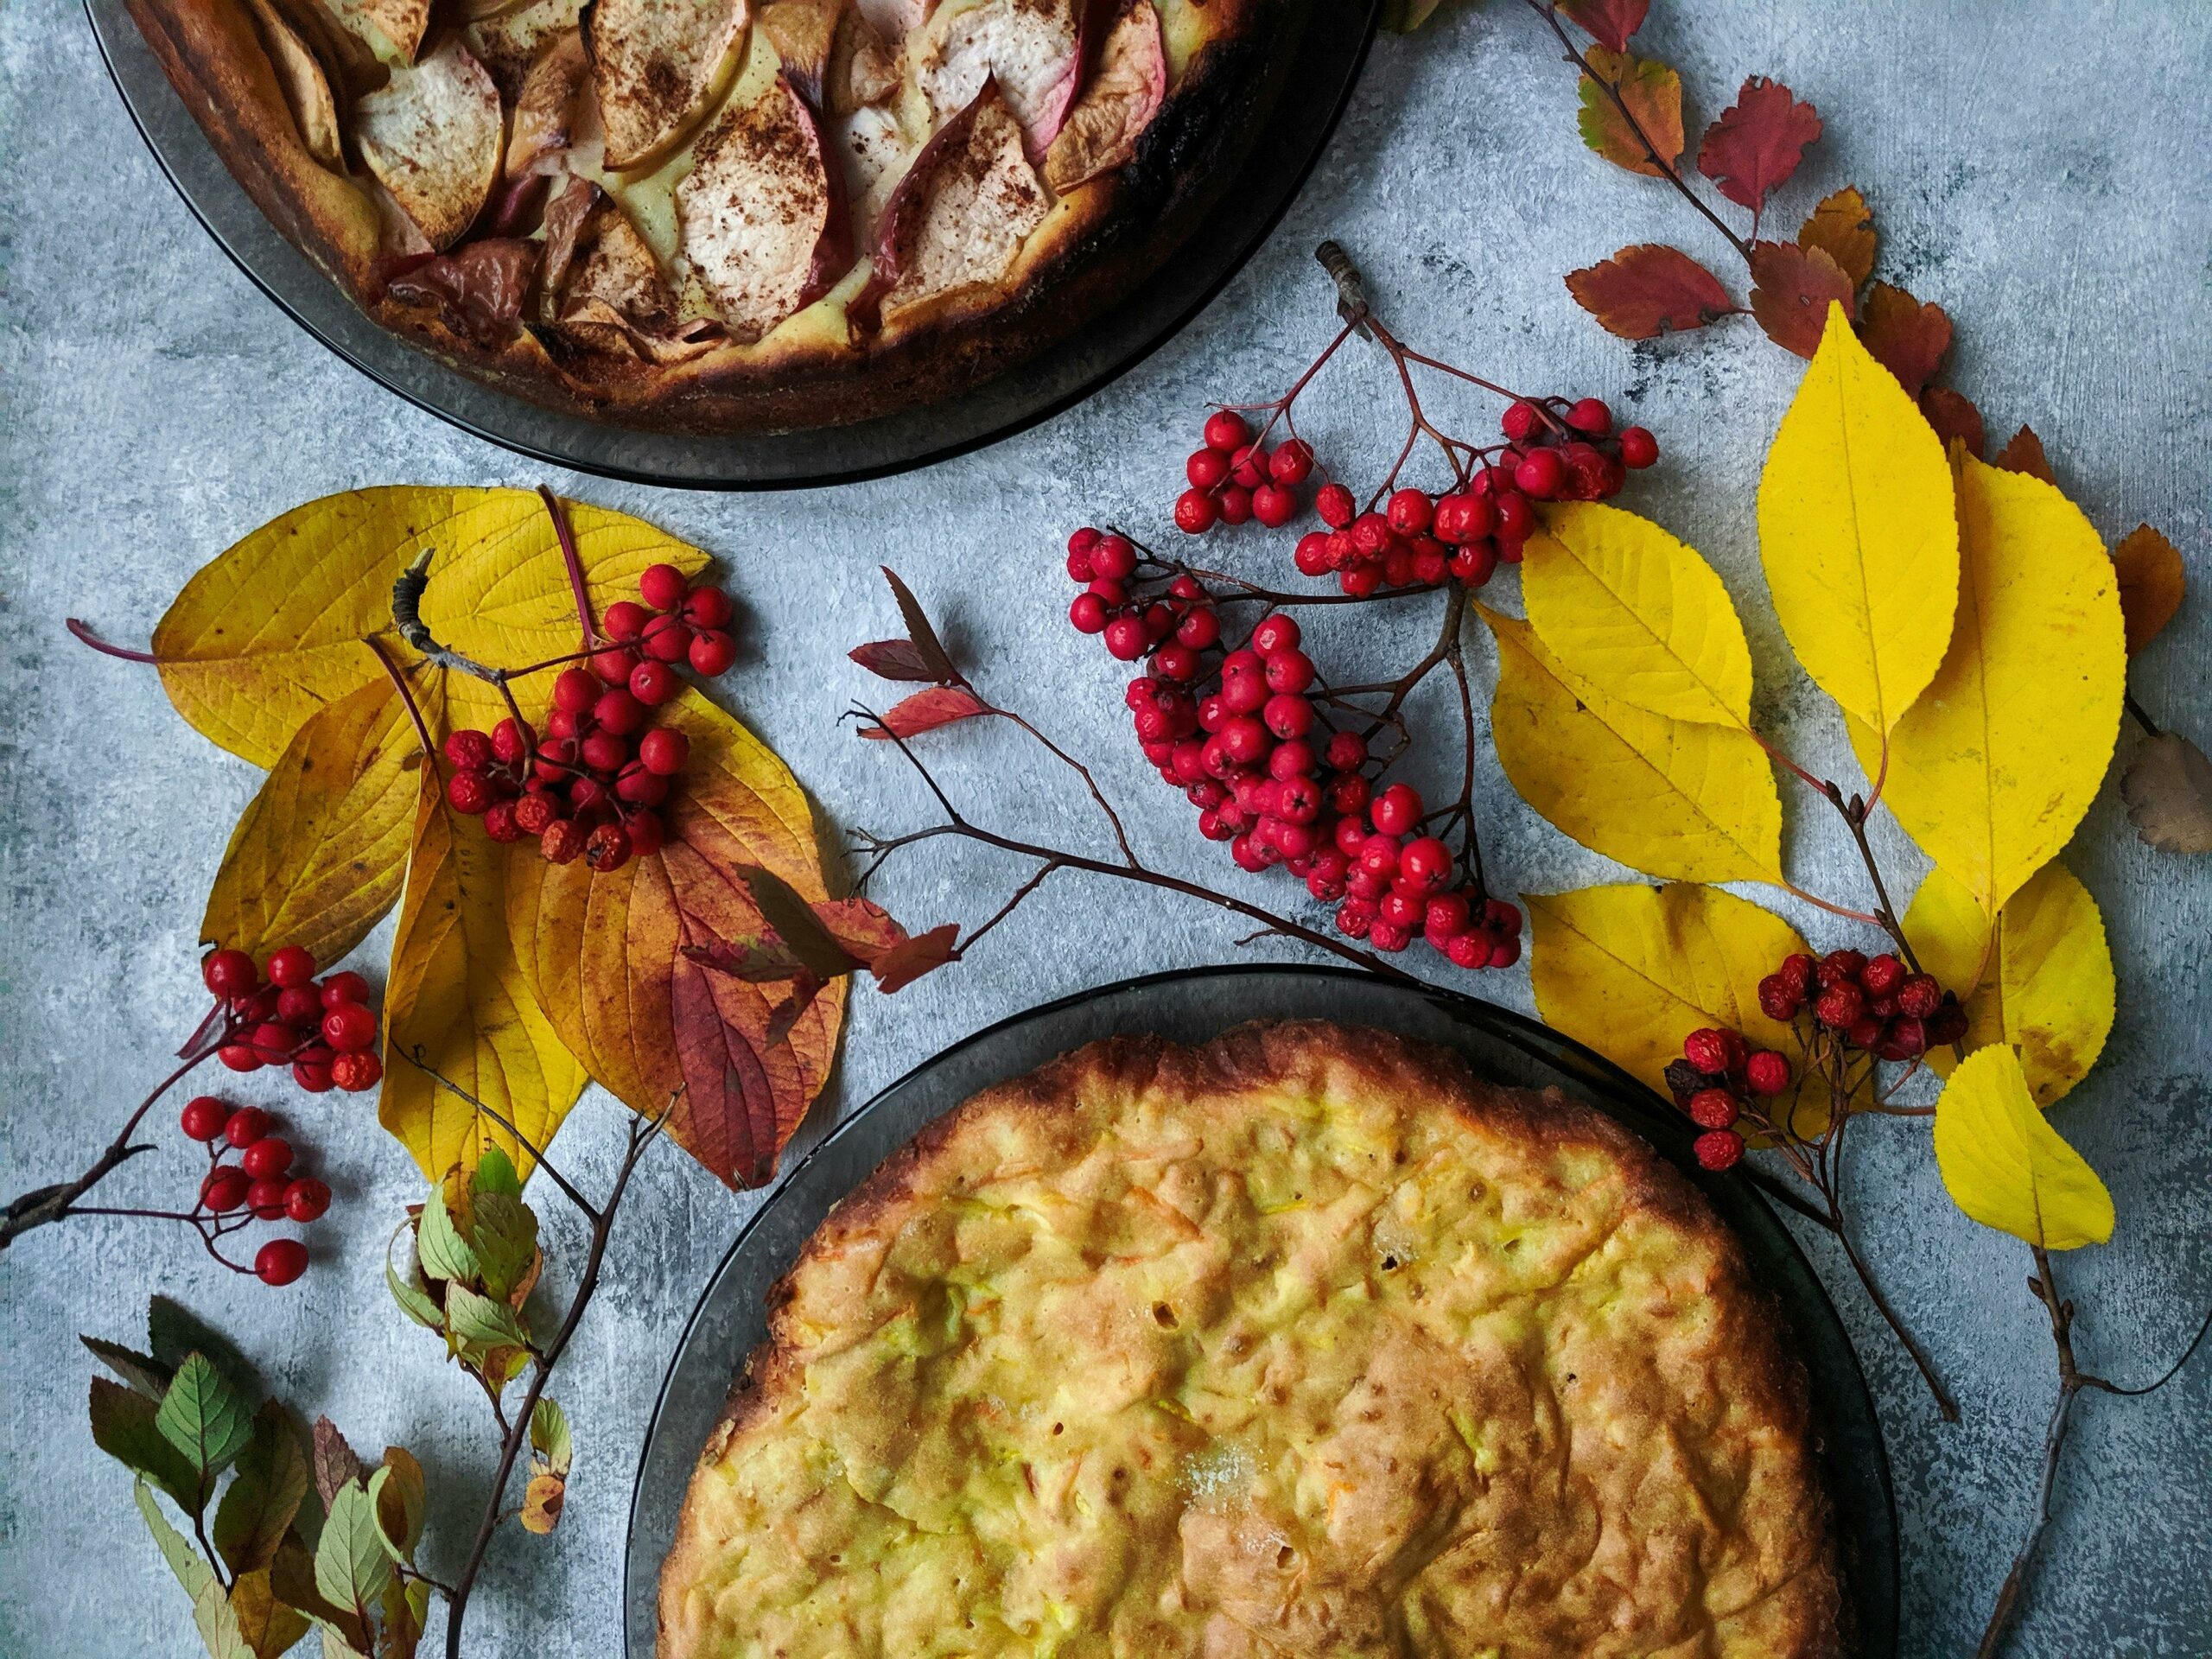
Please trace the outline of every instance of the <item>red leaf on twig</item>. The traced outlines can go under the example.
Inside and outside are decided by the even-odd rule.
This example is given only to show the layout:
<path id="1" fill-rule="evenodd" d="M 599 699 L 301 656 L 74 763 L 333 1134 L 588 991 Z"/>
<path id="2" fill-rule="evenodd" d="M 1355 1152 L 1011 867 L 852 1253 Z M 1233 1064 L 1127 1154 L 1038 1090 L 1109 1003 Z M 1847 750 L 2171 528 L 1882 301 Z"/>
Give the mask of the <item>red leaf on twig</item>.
<path id="1" fill-rule="evenodd" d="M 1936 375 L 1952 340 L 1953 324 L 1941 306 L 1918 301 L 1906 290 L 1885 283 L 1876 283 L 1867 295 L 1859 332 L 1869 352 L 1897 378 L 1910 396 L 1917 397 Z"/>
<path id="2" fill-rule="evenodd" d="M 862 725 L 860 734 L 866 738 L 909 737 L 988 712 L 988 706 L 973 694 L 959 687 L 942 686 L 905 698 L 880 717 L 880 725 Z"/>
<path id="3" fill-rule="evenodd" d="M 1650 0 L 1558 0 L 1557 11 L 1592 36 L 1602 46 L 1614 52 L 1621 52 L 1645 19 Z"/>
<path id="4" fill-rule="evenodd" d="M 1877 238 L 1867 203 L 1856 187 L 1847 187 L 1825 198 L 1802 224 L 1796 238 L 1801 246 L 1825 250 L 1855 286 L 1863 286 L 1871 275 L 1876 253 Z"/>
<path id="5" fill-rule="evenodd" d="M 1979 457 L 1983 454 L 1986 440 L 1982 419 L 1977 406 L 1964 395 L 1947 387 L 1929 387 L 1920 395 L 1921 412 L 1947 446 L 1954 437 L 1962 440 L 1968 453 Z"/>
<path id="6" fill-rule="evenodd" d="M 912 640 L 901 639 L 867 643 L 848 652 L 850 659 L 880 677 L 895 681 L 933 683 L 940 677 L 922 652 Z"/>
<path id="7" fill-rule="evenodd" d="M 927 672 L 926 677 L 944 683 L 958 683 L 962 678 L 924 607 L 902 579 L 887 565 L 880 568 L 893 592 L 908 631 L 909 640 Z"/>
<path id="8" fill-rule="evenodd" d="M 1722 112 L 1704 134 L 1697 160 L 1698 168 L 1728 200 L 1756 213 L 1763 208 L 1767 195 L 1790 178 L 1800 164 L 1805 149 L 1821 137 L 1822 124 L 1814 105 L 1800 100 L 1783 84 L 1756 74 L 1744 81 L 1736 103 Z"/>
<path id="9" fill-rule="evenodd" d="M 1738 311 L 1718 278 L 1690 257 L 1669 245 L 1645 244 L 1624 248 L 1606 261 L 1569 273 L 1564 280 L 1576 301 L 1610 332 L 1622 338 L 1638 340 L 1698 327 Z"/>
<path id="10" fill-rule="evenodd" d="M 816 916 L 839 945 L 864 962 L 907 939 L 906 931 L 880 906 L 864 898 L 855 898 L 817 902 L 812 907 Z"/>
<path id="11" fill-rule="evenodd" d="M 1768 336 L 1786 349 L 1808 360 L 1816 350 L 1832 302 L 1841 304 L 1847 316 L 1854 315 L 1853 283 L 1829 254 L 1819 248 L 1807 249 L 1796 243 L 1763 241 L 1753 244 L 1750 265 L 1754 283 L 1750 308 Z"/>
<path id="12" fill-rule="evenodd" d="M 880 991 L 892 994 L 926 974 L 957 959 L 957 925 L 948 923 L 906 939 L 876 957 L 868 965 Z"/>

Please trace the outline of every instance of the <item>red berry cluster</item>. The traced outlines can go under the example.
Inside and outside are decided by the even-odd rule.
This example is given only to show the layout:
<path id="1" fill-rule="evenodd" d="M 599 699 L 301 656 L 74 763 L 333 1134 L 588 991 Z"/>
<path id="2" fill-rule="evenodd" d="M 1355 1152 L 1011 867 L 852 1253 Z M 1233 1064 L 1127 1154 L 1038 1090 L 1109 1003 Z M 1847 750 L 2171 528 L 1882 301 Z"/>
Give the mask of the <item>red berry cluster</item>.
<path id="1" fill-rule="evenodd" d="M 183 1134 L 208 1146 L 210 1166 L 200 1183 L 190 1220 L 207 1224 L 211 1238 L 257 1222 L 310 1224 L 328 1210 L 332 1193 L 324 1181 L 297 1173 L 294 1145 L 277 1133 L 270 1114 L 256 1107 L 236 1108 L 211 1095 L 189 1100 L 180 1116 Z M 266 1284 L 281 1287 L 299 1279 L 308 1263 L 306 1246 L 296 1238 L 283 1237 L 264 1243 L 256 1255 L 253 1270 Z M 237 1162 L 223 1161 L 226 1148 L 238 1152 Z"/>
<path id="2" fill-rule="evenodd" d="M 1809 1008 L 1812 1020 L 1850 1046 L 1888 1061 L 1915 1061 L 1930 1048 L 1957 1041 L 1965 1035 L 1967 1023 L 1963 1007 L 1930 975 L 1911 973 L 1898 957 L 1887 952 L 1870 957 L 1856 950 L 1840 950 L 1819 958 L 1796 953 L 1759 982 L 1758 995 L 1763 1012 L 1776 1020 L 1793 1022 Z"/>
<path id="3" fill-rule="evenodd" d="M 1734 1126 L 1747 1109 L 1763 1116 L 1762 1102 L 1783 1095 L 1795 1078 L 1789 1059 L 1775 1050 L 1753 1049 L 1739 1032 L 1727 1029 L 1701 1028 L 1690 1033 L 1683 1043 L 1682 1059 L 1669 1065 L 1667 1077 L 1676 1103 L 1703 1131 L 1694 1142 L 1693 1152 L 1702 1167 L 1717 1172 L 1731 1168 L 1741 1159 L 1745 1142 Z"/>
<path id="4" fill-rule="evenodd" d="M 1188 534 L 1203 534 L 1219 524 L 1236 525 L 1255 520 L 1268 528 L 1281 528 L 1295 517 L 1300 506 L 1297 490 L 1312 474 L 1315 459 L 1309 445 L 1293 436 L 1271 450 L 1257 441 L 1246 418 L 1234 410 L 1218 410 L 1205 422 L 1202 447 L 1192 453 L 1185 467 L 1188 486 L 1175 502 L 1173 515 L 1178 526 Z"/>
<path id="5" fill-rule="evenodd" d="M 375 1087 L 384 1074 L 377 1053 L 378 1020 L 366 1002 L 371 987 L 359 975 L 347 971 L 317 979 L 314 956 L 298 945 L 287 945 L 270 954 L 266 984 L 250 955 L 235 949 L 219 949 L 203 959 L 203 979 L 208 989 L 225 1005 L 226 1039 L 217 1052 L 223 1065 L 234 1072 L 249 1073 L 268 1065 L 290 1065 L 295 1083 L 312 1094 L 339 1089 L 355 1093 Z"/>
<path id="6" fill-rule="evenodd" d="M 645 604 L 622 601 L 609 607 L 601 626 L 605 639 L 583 667 L 567 668 L 556 678 L 541 740 L 509 718 L 487 733 L 465 728 L 448 735 L 443 751 L 454 770 L 446 784 L 448 804 L 458 812 L 482 817 L 487 836 L 504 843 L 534 836 L 548 861 L 563 865 L 581 856 L 594 872 L 607 872 L 660 849 L 665 834 L 658 813 L 689 757 L 688 738 L 671 728 L 651 726 L 652 713 L 681 689 L 675 666 L 686 662 L 699 675 L 720 675 L 734 662 L 736 650 L 725 627 L 734 613 L 730 598 L 716 587 L 690 585 L 675 567 L 658 563 L 644 571 L 639 584 Z"/>

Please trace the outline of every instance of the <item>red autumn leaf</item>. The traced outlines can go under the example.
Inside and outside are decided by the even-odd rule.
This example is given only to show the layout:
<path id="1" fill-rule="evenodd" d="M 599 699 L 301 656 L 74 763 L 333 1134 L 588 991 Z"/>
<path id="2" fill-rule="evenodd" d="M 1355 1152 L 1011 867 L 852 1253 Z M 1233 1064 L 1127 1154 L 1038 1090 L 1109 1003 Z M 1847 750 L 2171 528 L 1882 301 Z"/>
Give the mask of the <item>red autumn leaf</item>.
<path id="1" fill-rule="evenodd" d="M 2177 613 L 2185 595 L 2187 574 L 2179 551 L 2162 532 L 2144 523 L 2112 550 L 2125 623 L 2126 649 L 2131 655 L 2154 639 Z"/>
<path id="2" fill-rule="evenodd" d="M 1847 187 L 1822 200 L 1801 226 L 1796 239 L 1802 247 L 1824 249 L 1856 287 L 1863 286 L 1872 273 L 1878 240 L 1865 196 L 1854 187 Z"/>
<path id="3" fill-rule="evenodd" d="M 1738 310 L 1717 277 L 1690 257 L 1668 245 L 1646 244 L 1624 248 L 1606 261 L 1569 273 L 1564 280 L 1576 301 L 1610 332 L 1622 338 L 1639 340 L 1698 327 Z"/>
<path id="4" fill-rule="evenodd" d="M 1999 453 L 1993 464 L 1999 468 L 2034 477 L 2056 486 L 2056 480 L 2039 437 L 2029 426 L 2023 424 Z"/>
<path id="5" fill-rule="evenodd" d="M 887 994 L 896 992 L 931 971 L 957 959 L 957 941 L 958 931 L 957 925 L 945 924 L 906 939 L 876 957 L 868 965 L 880 989 Z"/>
<path id="6" fill-rule="evenodd" d="M 906 738 L 988 712 L 988 706 L 967 690 L 954 686 L 940 686 L 905 698 L 880 717 L 880 724 L 862 725 L 860 734 L 869 739 Z"/>
<path id="7" fill-rule="evenodd" d="M 940 678 L 915 642 L 901 639 L 867 643 L 848 652 L 850 659 L 880 677 L 895 681 L 930 683 Z"/>
<path id="8" fill-rule="evenodd" d="M 1643 60 L 1594 47 L 1585 55 L 1592 73 L 1583 74 L 1579 84 L 1578 128 L 1588 149 L 1625 170 L 1643 176 L 1658 177 L 1680 156 L 1684 144 L 1681 81 L 1676 71 L 1662 62 Z"/>
<path id="9" fill-rule="evenodd" d="M 1876 283 L 1867 295 L 1859 332 L 1870 353 L 1889 368 L 1911 396 L 1917 397 L 1936 375 L 1952 340 L 1953 325 L 1942 306 L 1918 301 L 1906 290 L 1885 283 Z"/>
<path id="10" fill-rule="evenodd" d="M 765 1040 L 771 1045 L 783 1043 L 825 987 L 825 982 L 804 969 L 788 983 L 784 999 L 771 1008 L 764 1031 Z"/>
<path id="11" fill-rule="evenodd" d="M 906 931 L 880 906 L 863 897 L 816 902 L 811 909 L 833 938 L 846 950 L 864 962 L 907 939 Z"/>
<path id="12" fill-rule="evenodd" d="M 1934 386 L 1922 391 L 1919 400 L 1922 413 L 1947 447 L 1955 437 L 1963 442 L 1967 452 L 1979 458 L 1983 453 L 1986 440 L 1983 422 L 1977 406 L 1963 395 L 1948 387 Z"/>
<path id="13" fill-rule="evenodd" d="M 959 683 L 961 677 L 926 612 L 904 581 L 887 565 L 880 568 L 892 590 L 908 631 L 908 640 L 928 672 L 926 677 L 943 683 Z"/>
<path id="14" fill-rule="evenodd" d="M 1624 50 L 1628 42 L 1644 21 L 1650 0 L 1558 0 L 1557 11 L 1589 34 L 1601 45 L 1614 53 Z"/>
<path id="15" fill-rule="evenodd" d="M 686 957 L 708 968 L 754 983 L 774 983 L 794 980 L 809 974 L 806 966 L 787 945 L 770 934 L 755 939 L 736 942 L 715 939 L 703 944 L 686 944 L 683 949 Z"/>
<path id="16" fill-rule="evenodd" d="M 1778 345 L 1808 360 L 1818 346 L 1832 302 L 1841 305 L 1847 317 L 1854 313 L 1853 285 L 1834 259 L 1822 249 L 1807 249 L 1796 243 L 1763 241 L 1753 244 L 1750 266 L 1754 283 L 1750 308 L 1764 331 Z"/>
<path id="17" fill-rule="evenodd" d="M 1814 105 L 1800 100 L 1783 84 L 1755 74 L 1743 82 L 1735 104 L 1722 112 L 1704 134 L 1697 160 L 1698 168 L 1727 199 L 1755 213 L 1761 210 L 1768 195 L 1793 175 L 1806 148 L 1820 138 L 1823 127 Z"/>

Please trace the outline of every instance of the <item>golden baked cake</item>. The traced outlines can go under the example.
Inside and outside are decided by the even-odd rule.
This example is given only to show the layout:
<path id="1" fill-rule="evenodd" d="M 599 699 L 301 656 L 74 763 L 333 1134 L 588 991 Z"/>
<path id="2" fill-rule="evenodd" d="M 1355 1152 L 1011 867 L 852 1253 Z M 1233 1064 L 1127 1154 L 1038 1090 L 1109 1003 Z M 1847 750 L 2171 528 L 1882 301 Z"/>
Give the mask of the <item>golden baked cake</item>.
<path id="1" fill-rule="evenodd" d="M 1800 1659 L 1842 1652 L 1840 1590 L 1808 1429 L 1806 1382 L 1734 1240 L 1678 1173 L 1616 1122 L 1569 1099 L 1483 1084 L 1452 1058 L 1370 1031 L 1290 1022 L 1244 1027 L 1197 1050 L 1142 1039 L 1100 1043 L 965 1103 L 895 1155 L 826 1220 L 776 1294 L 769 1325 L 696 1469 L 660 1586 L 660 1659 L 970 1655 L 1278 1659 L 1278 1656 L 1668 1656 L 1669 1659 Z"/>

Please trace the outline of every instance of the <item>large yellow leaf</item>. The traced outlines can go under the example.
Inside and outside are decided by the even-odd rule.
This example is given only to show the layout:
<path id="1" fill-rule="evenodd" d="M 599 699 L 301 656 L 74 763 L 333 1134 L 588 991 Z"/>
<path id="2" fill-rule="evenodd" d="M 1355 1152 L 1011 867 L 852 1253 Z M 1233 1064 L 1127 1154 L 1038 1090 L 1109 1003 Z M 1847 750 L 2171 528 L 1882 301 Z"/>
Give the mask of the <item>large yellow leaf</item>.
<path id="1" fill-rule="evenodd" d="M 1961 1211 L 1979 1223 L 2044 1248 L 2063 1250 L 2108 1241 L 2115 1222 L 2112 1198 L 2096 1173 L 2049 1124 L 2031 1096 L 2018 1056 L 2000 1043 L 1976 1051 L 1957 1067 L 1937 1104 L 1933 1140 L 1939 1168 L 1947 1189 Z"/>
<path id="2" fill-rule="evenodd" d="M 2112 956 L 2094 898 L 2062 863 L 2055 860 L 2019 888 L 1992 925 L 1968 891 L 1939 868 L 1930 872 L 1902 921 L 1923 968 L 1961 997 L 1970 1022 L 1965 1043 L 1970 1051 L 2000 1042 L 2018 1048 L 2031 1090 L 2039 1106 L 2048 1107 L 2088 1074 L 2109 1036 L 2115 1014 L 2115 980 Z M 1929 1052 L 1929 1061 L 1940 1075 L 1948 1074 L 1955 1060 L 1947 1046 Z"/>
<path id="3" fill-rule="evenodd" d="M 1957 482 L 1963 548 L 1957 627 L 1934 683 L 1891 734 L 1881 798 L 1929 855 L 1992 915 L 2066 843 L 2094 797 L 2113 754 L 2121 715 L 2126 670 L 2123 623 L 2113 566 L 2089 521 L 2053 486 L 2031 476 L 1997 469 L 1961 452 Z M 1855 725 L 1852 739 L 1870 778 L 1880 775 L 1884 763 L 1874 733 Z"/>
<path id="4" fill-rule="evenodd" d="M 810 901 L 826 897 L 809 806 L 784 764 L 738 722 L 694 691 L 663 708 L 659 721 L 690 738 L 690 758 L 668 812 L 670 838 L 661 853 L 594 877 L 580 862 L 556 868 L 524 856 L 515 863 L 506 904 L 506 923 L 527 979 L 564 1040 L 595 1079 L 638 1112 L 658 1116 L 680 1091 L 670 1132 L 707 1167 L 733 1185 L 756 1185 L 772 1173 L 776 1158 L 825 1080 L 843 1011 L 844 981 L 826 986 L 781 1041 L 767 1041 L 772 1014 L 791 988 L 786 984 L 757 985 L 709 969 L 685 954 L 686 948 L 752 941 L 766 926 L 742 880 L 746 867 L 768 868 Z"/>
<path id="5" fill-rule="evenodd" d="M 1531 806 L 1557 827 L 1591 849 L 1656 876 L 1718 882 L 1745 879 L 1781 882 L 1781 809 L 1768 757 L 1746 731 L 1670 719 L 1623 702 L 1569 671 L 1549 652 L 1528 624 L 1485 610 L 1484 614 L 1498 642 L 1500 670 L 1491 711 L 1494 738 L 1506 776 Z"/>
<path id="6" fill-rule="evenodd" d="M 1839 306 L 1832 304 L 1821 343 L 1770 448 L 1758 497 L 1762 557 L 1777 613 L 1793 649 L 1812 679 L 1851 715 L 1878 734 L 1891 729 L 1934 677 L 1948 641 L 1959 585 L 1959 538 L 1950 475 L 1940 442 L 1894 375 L 1865 349 Z"/>
<path id="7" fill-rule="evenodd" d="M 1532 925 L 1531 976 L 1538 1012 L 1546 1022 L 1604 1054 L 1663 1094 L 1667 1064 L 1681 1057 L 1682 1039 L 1705 1026 L 1738 1029 L 1754 1045 L 1795 1052 L 1791 1032 L 1760 1010 L 1756 988 L 1787 956 L 1808 948 L 1790 924 L 1755 905 L 1713 887 L 1677 883 L 1656 889 L 1642 884 L 1618 884 L 1523 898 Z"/>
<path id="8" fill-rule="evenodd" d="M 1568 670 L 1623 702 L 1676 720 L 1746 728 L 1753 676 L 1750 652 L 1739 619 L 1719 576 L 1700 554 L 1649 520 L 1611 506 L 1578 501 L 1547 509 L 1543 530 L 1527 542 L 1521 575 L 1527 616 L 1547 650 Z"/>
<path id="9" fill-rule="evenodd" d="M 539 1008 L 517 965 L 505 925 L 504 873 L 508 865 L 543 864 L 528 844 L 511 849 L 489 841 L 477 820 L 458 819 L 447 809 L 434 767 L 424 767 L 403 910 L 394 944 L 385 998 L 385 1074 L 379 1106 L 379 1120 L 413 1154 L 424 1174 L 435 1180 L 456 1164 L 472 1169 L 485 1147 L 499 1146 L 525 1172 L 531 1157 L 507 1130 L 436 1083 L 404 1057 L 410 1052 L 513 1123 L 533 1145 L 545 1147 L 582 1091 L 586 1075 Z"/>
<path id="10" fill-rule="evenodd" d="M 302 944 L 327 967 L 348 954 L 399 897 L 414 830 L 422 746 L 416 729 L 391 681 L 381 675 L 313 714 L 293 737 L 235 829 L 208 899 L 200 930 L 203 941 L 244 950 L 259 960 L 283 944 Z"/>
<path id="11" fill-rule="evenodd" d="M 518 667 L 575 649 L 578 642 L 573 594 L 549 513 L 533 492 L 402 486 L 350 491 L 304 504 L 256 531 L 198 571 L 172 604 L 153 635 L 165 689 L 182 716 L 210 740 L 257 765 L 270 766 L 315 709 L 376 678 L 381 671 L 362 639 L 391 632 L 391 584 L 422 548 L 436 549 L 423 616 L 443 643 L 492 666 Z M 640 521 L 602 508 L 566 504 L 595 612 L 618 598 L 634 597 L 637 575 L 655 561 L 696 572 L 706 556 Z M 483 725 L 502 710 L 491 687 L 473 682 L 453 688 L 454 719 Z"/>

